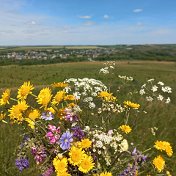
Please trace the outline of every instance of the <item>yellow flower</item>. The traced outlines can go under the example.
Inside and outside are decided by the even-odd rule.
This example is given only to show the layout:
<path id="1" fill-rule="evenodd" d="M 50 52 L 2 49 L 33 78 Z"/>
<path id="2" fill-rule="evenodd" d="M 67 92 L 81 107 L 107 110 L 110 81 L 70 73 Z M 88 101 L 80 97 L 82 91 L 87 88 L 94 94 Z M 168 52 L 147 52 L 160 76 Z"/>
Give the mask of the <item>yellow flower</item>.
<path id="1" fill-rule="evenodd" d="M 57 92 L 52 101 L 53 104 L 56 105 L 60 103 L 64 98 L 65 94 L 65 91 L 60 91 L 58 92 Z"/>
<path id="2" fill-rule="evenodd" d="M 82 149 L 77 148 L 73 146 L 74 147 L 71 147 L 69 154 L 70 158 L 68 159 L 71 164 L 75 166 L 76 165 L 80 164 L 84 156 L 84 151 L 83 153 Z"/>
<path id="3" fill-rule="evenodd" d="M 28 106 L 29 107 L 26 103 L 26 101 L 18 101 L 18 104 L 17 105 L 19 109 L 21 112 L 27 110 Z"/>
<path id="4" fill-rule="evenodd" d="M 72 108 L 77 105 L 74 103 L 70 103 L 66 106 L 69 108 Z"/>
<path id="5" fill-rule="evenodd" d="M 9 115 L 10 119 L 16 121 L 20 122 L 23 121 L 22 112 L 26 110 L 27 110 L 28 106 L 26 103 L 26 101 L 19 101 L 17 105 L 13 105 L 11 109 L 9 111 L 10 114 Z"/>
<path id="6" fill-rule="evenodd" d="M 163 141 L 156 141 L 154 146 L 156 149 L 161 151 L 165 151 L 170 158 L 173 154 L 173 151 L 171 146 L 169 142 Z"/>
<path id="7" fill-rule="evenodd" d="M 85 154 L 83 159 L 81 163 L 80 164 L 78 169 L 82 172 L 84 173 L 88 173 L 94 166 L 94 165 L 92 157 Z"/>
<path id="8" fill-rule="evenodd" d="M 52 87 L 57 88 L 63 88 L 68 86 L 68 83 L 60 82 L 56 83 L 54 83 L 53 82 Z"/>
<path id="9" fill-rule="evenodd" d="M 165 166 L 165 160 L 159 155 L 160 156 L 155 157 L 153 161 L 153 164 L 160 174 L 161 171 L 162 172 Z"/>
<path id="10" fill-rule="evenodd" d="M 139 109 L 140 105 L 136 103 L 134 103 L 130 101 L 124 101 L 124 105 L 125 107 L 129 107 L 135 109 Z"/>
<path id="11" fill-rule="evenodd" d="M 30 82 L 24 82 L 22 86 L 18 89 L 18 93 L 17 97 L 18 99 L 22 99 L 22 100 L 26 99 L 29 94 L 31 94 L 33 89 L 34 89 L 33 85 L 30 84 Z"/>
<path id="12" fill-rule="evenodd" d="M 79 147 L 83 149 L 88 148 L 90 148 L 92 143 L 93 142 L 88 139 L 82 139 L 81 143 L 80 141 L 79 143 Z"/>
<path id="13" fill-rule="evenodd" d="M 0 121 L 4 119 L 5 117 L 5 113 L 4 115 L 1 111 L 0 116 Z"/>
<path id="14" fill-rule="evenodd" d="M 67 95 L 64 97 L 64 100 L 68 101 L 66 100 L 74 101 L 75 100 L 75 96 L 73 95 Z"/>
<path id="15" fill-rule="evenodd" d="M 32 129 L 36 128 L 35 127 L 35 122 L 32 120 L 28 118 L 25 118 L 25 121 L 28 122 L 28 126 Z"/>
<path id="16" fill-rule="evenodd" d="M 10 114 L 9 115 L 10 119 L 16 121 L 22 121 L 23 119 L 22 114 L 18 106 L 19 105 L 13 105 L 11 109 L 9 111 Z"/>
<path id="17" fill-rule="evenodd" d="M 2 97 L 0 100 L 0 105 L 4 105 L 9 104 L 10 94 L 10 89 L 7 89 L 3 92 Z"/>
<path id="18" fill-rule="evenodd" d="M 55 108 L 50 107 L 46 109 L 48 110 L 46 111 L 52 112 L 50 113 L 55 114 L 57 112 L 53 109 Z"/>
<path id="19" fill-rule="evenodd" d="M 118 128 L 127 134 L 131 132 L 132 130 L 130 126 L 128 125 L 122 125 Z"/>
<path id="20" fill-rule="evenodd" d="M 109 93 L 105 91 L 103 91 L 99 93 L 98 97 L 99 97 L 106 101 L 115 101 L 116 99 L 117 98 L 113 96 L 112 93 Z"/>
<path id="21" fill-rule="evenodd" d="M 57 176 L 72 176 L 66 171 L 64 172 L 57 172 Z"/>
<path id="22" fill-rule="evenodd" d="M 37 99 L 38 104 L 43 105 L 41 106 L 47 108 L 49 102 L 50 102 L 52 95 L 51 94 L 51 90 L 48 88 L 43 88 L 40 92 L 37 98 Z"/>
<path id="23" fill-rule="evenodd" d="M 40 113 L 39 110 L 35 109 L 31 111 L 28 116 L 29 118 L 30 119 L 34 121 L 38 118 L 40 117 Z"/>
<path id="24" fill-rule="evenodd" d="M 105 173 L 101 173 L 100 176 L 112 176 L 112 173 L 108 172 L 103 172 Z"/>
<path id="25" fill-rule="evenodd" d="M 53 163 L 55 170 L 59 173 L 65 173 L 67 171 L 67 167 L 68 163 L 66 158 L 59 159 L 59 157 L 55 157 L 53 161 Z"/>
<path id="26" fill-rule="evenodd" d="M 62 108 L 58 110 L 57 116 L 61 119 L 63 119 L 66 113 L 65 114 L 65 110 L 66 109 Z"/>

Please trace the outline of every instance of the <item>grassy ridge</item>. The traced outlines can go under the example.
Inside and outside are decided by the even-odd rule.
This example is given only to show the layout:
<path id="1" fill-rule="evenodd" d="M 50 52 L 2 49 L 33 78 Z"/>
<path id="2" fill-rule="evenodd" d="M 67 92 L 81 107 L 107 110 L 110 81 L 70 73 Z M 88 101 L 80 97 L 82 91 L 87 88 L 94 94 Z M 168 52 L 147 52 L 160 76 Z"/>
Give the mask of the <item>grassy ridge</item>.
<path id="1" fill-rule="evenodd" d="M 134 126 L 134 134 L 130 138 L 140 144 L 139 148 L 145 146 L 147 147 L 152 146 L 153 142 L 157 139 L 164 140 L 168 140 L 174 146 L 174 150 L 176 151 L 176 147 L 174 143 L 176 136 L 176 126 L 175 128 L 176 120 L 176 83 L 176 63 L 172 62 L 165 62 L 137 61 L 131 62 L 125 61 L 127 62 L 117 62 L 116 68 L 114 74 L 110 77 L 105 76 L 101 76 L 98 71 L 103 66 L 102 62 L 73 63 L 58 64 L 52 65 L 24 66 L 5 66 L 0 68 L 0 84 L 1 92 L 5 87 L 10 87 L 14 89 L 22 84 L 25 80 L 30 80 L 35 86 L 48 85 L 54 82 L 62 81 L 67 78 L 73 77 L 77 78 L 81 78 L 85 77 L 98 79 L 107 85 L 111 82 L 111 88 L 112 92 L 116 92 L 118 97 L 121 99 L 125 99 L 126 95 L 121 96 L 115 91 L 118 89 L 119 83 L 117 76 L 122 75 L 133 76 L 135 79 L 134 84 L 138 87 L 149 78 L 155 78 L 156 80 L 165 82 L 169 86 L 173 88 L 172 100 L 171 104 L 165 106 L 161 103 L 155 104 L 147 104 L 146 109 L 151 113 L 144 114 L 140 114 L 137 124 L 133 124 Z M 15 147 L 19 144 L 20 140 L 20 130 L 17 126 L 13 126 L 9 124 L 4 124 L 0 123 L 0 163 L 2 163 L 0 166 L 0 175 L 6 176 L 16 176 L 20 175 L 24 176 L 28 175 L 32 176 L 36 176 L 39 174 L 36 168 L 32 167 L 21 174 L 17 170 L 14 164 L 15 156 L 14 151 Z M 159 131 L 156 136 L 152 136 L 149 128 L 154 126 L 158 127 Z M 173 173 L 176 173 L 176 163 L 171 161 L 167 161 L 170 165 Z M 118 127 L 118 119 L 114 119 L 114 123 L 113 121 L 112 127 Z M 137 102 L 141 102 L 141 100 L 136 100 Z M 133 120 L 131 118 L 131 123 Z M 174 161 L 174 157 L 172 160 Z"/>

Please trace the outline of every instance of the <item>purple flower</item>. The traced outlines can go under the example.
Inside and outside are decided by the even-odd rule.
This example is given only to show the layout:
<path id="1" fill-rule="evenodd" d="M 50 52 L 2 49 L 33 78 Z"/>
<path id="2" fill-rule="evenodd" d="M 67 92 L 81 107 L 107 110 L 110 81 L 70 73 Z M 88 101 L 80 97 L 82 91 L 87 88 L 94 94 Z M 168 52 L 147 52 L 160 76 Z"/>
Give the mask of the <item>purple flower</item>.
<path id="1" fill-rule="evenodd" d="M 52 113 L 50 112 L 45 112 L 47 113 L 42 113 L 41 119 L 42 118 L 44 120 L 52 120 L 54 117 Z"/>
<path id="2" fill-rule="evenodd" d="M 134 162 L 138 162 L 136 163 L 140 165 L 142 164 L 147 160 L 147 156 L 143 155 L 140 151 L 138 151 L 135 147 L 132 153 L 133 159 L 134 157 Z"/>
<path id="3" fill-rule="evenodd" d="M 78 118 L 76 114 L 71 111 L 73 110 L 69 109 L 65 109 L 65 119 L 71 122 L 79 120 L 78 119 Z"/>
<path id="4" fill-rule="evenodd" d="M 41 176 L 51 176 L 54 172 L 54 168 L 52 166 L 48 168 Z"/>
<path id="5" fill-rule="evenodd" d="M 73 136 L 81 140 L 84 136 L 85 135 L 82 129 L 78 126 L 72 128 L 73 132 Z"/>
<path id="6" fill-rule="evenodd" d="M 43 160 L 47 157 L 46 152 L 44 148 L 45 147 L 39 146 L 41 147 L 32 147 L 31 153 L 34 155 L 34 158 L 37 164 L 41 164 L 39 163 L 43 162 Z"/>
<path id="7" fill-rule="evenodd" d="M 125 170 L 120 174 L 117 176 L 136 176 L 138 169 L 138 167 L 136 165 L 130 166 L 130 163 Z"/>
<path id="8" fill-rule="evenodd" d="M 73 140 L 72 136 L 73 138 L 72 132 L 71 134 L 68 130 L 67 132 L 63 133 L 61 137 L 59 143 L 60 141 L 60 145 L 61 149 L 66 150 L 70 148 L 70 144 Z"/>
<path id="9" fill-rule="evenodd" d="M 19 158 L 21 159 L 16 159 L 15 164 L 17 168 L 18 166 L 18 168 L 21 172 L 24 168 L 25 169 L 29 167 L 29 161 L 25 158 Z"/>

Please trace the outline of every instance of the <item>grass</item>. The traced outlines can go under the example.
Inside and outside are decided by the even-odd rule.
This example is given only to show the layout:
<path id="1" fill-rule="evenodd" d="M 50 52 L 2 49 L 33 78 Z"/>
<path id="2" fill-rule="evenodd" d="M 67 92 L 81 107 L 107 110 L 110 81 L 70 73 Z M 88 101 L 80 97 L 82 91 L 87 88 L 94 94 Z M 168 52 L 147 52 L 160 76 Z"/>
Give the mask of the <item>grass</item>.
<path id="1" fill-rule="evenodd" d="M 48 85 L 54 82 L 63 81 L 64 79 L 73 77 L 77 78 L 81 78 L 85 77 L 99 79 L 107 85 L 111 82 L 112 83 L 111 88 L 112 92 L 116 92 L 118 88 L 119 84 L 117 77 L 119 75 L 123 75 L 132 76 L 135 78 L 134 85 L 139 87 L 145 81 L 150 78 L 155 78 L 156 80 L 165 82 L 169 86 L 173 88 L 172 100 L 171 104 L 164 106 L 161 104 L 147 104 L 146 109 L 151 113 L 145 114 L 140 114 L 137 125 L 133 124 L 134 129 L 137 135 L 130 136 L 134 141 L 140 143 L 140 147 L 145 145 L 147 149 L 147 147 L 152 146 L 153 142 L 157 139 L 164 140 L 168 140 L 174 146 L 174 150 L 176 151 L 176 147 L 174 143 L 176 136 L 176 126 L 175 128 L 176 120 L 176 83 L 176 63 L 172 62 L 167 62 L 135 61 L 131 62 L 127 61 L 117 62 L 117 66 L 113 75 L 109 78 L 106 76 L 101 76 L 98 72 L 101 67 L 102 69 L 103 63 L 101 62 L 69 63 L 49 65 L 27 66 L 18 66 L 14 65 L 10 66 L 2 66 L 0 69 L 0 83 L 1 93 L 5 88 L 9 88 L 15 89 L 19 86 L 25 81 L 30 80 L 35 86 Z M 0 164 L 0 175 L 7 176 L 19 176 L 17 175 L 27 176 L 25 175 L 35 176 L 39 175 L 37 169 L 31 165 L 30 169 L 27 169 L 24 173 L 20 174 L 15 167 L 14 163 L 15 157 L 15 148 L 20 142 L 21 137 L 19 136 L 20 130 L 17 126 L 13 126 L 9 124 L 4 124 L 0 123 Z M 152 136 L 150 132 L 150 128 L 155 126 L 159 128 L 156 136 Z M 176 163 L 171 161 L 167 161 L 170 165 L 172 169 L 173 174 L 176 173 Z M 113 127 L 118 127 L 118 120 L 114 118 Z M 117 96 L 124 98 L 126 95 L 121 96 L 117 94 Z M 172 160 L 176 159 L 175 155 Z"/>
<path id="2" fill-rule="evenodd" d="M 8 47 L 0 48 L 0 49 L 7 50 L 19 51 L 32 50 L 43 50 L 58 49 L 64 48 L 69 49 L 97 49 L 98 47 L 99 46 L 95 46 L 89 45 L 91 46 L 87 45 L 87 46 L 82 45 L 78 46 L 80 45 L 76 46 L 78 45 L 70 46 L 72 45 L 68 46 L 70 45 L 63 46 L 65 45 L 61 46 L 63 45 L 60 45 L 56 46 L 22 46 L 12 47 Z"/>

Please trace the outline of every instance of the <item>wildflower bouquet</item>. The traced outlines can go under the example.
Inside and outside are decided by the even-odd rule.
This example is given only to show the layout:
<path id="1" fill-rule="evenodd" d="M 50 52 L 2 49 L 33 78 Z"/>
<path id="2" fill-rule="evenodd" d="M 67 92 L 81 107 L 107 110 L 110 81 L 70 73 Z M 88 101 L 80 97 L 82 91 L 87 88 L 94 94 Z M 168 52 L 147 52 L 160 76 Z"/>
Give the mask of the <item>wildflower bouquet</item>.
<path id="1" fill-rule="evenodd" d="M 4 91 L 0 100 L 0 104 L 2 111 L 0 117 L 2 122 L 9 123 L 17 123 L 23 130 L 23 139 L 17 150 L 17 157 L 15 164 L 20 171 L 29 167 L 29 158 L 33 158 L 42 176 L 49 176 L 53 175 L 62 176 L 79 176 L 83 175 L 98 176 L 110 176 L 114 175 L 123 176 L 136 176 L 138 175 L 164 173 L 169 174 L 169 171 L 165 172 L 166 164 L 165 158 L 173 156 L 172 145 L 166 141 L 157 141 L 148 149 L 144 148 L 145 151 L 141 151 L 132 144 L 127 135 L 133 130 L 130 126 L 129 119 L 130 115 L 137 115 L 141 107 L 138 103 L 128 100 L 124 100 L 121 104 L 113 93 L 109 92 L 107 87 L 99 80 L 85 78 L 83 79 L 75 79 L 71 78 L 62 82 L 54 83 L 50 86 L 43 88 L 36 94 L 34 94 L 34 87 L 30 82 L 26 82 L 18 89 L 16 98 L 12 98 L 9 89 Z M 112 129 L 111 124 L 111 116 L 125 116 L 118 125 L 116 124 L 117 128 Z M 143 85 L 138 93 L 145 96 L 148 89 L 147 85 Z M 103 68 L 99 71 L 107 75 L 109 68 L 114 70 L 114 62 L 112 66 L 107 66 L 104 72 Z M 120 79 L 125 79 L 125 81 L 132 81 L 133 77 L 119 76 Z M 171 88 L 165 87 L 162 89 L 164 93 L 171 93 Z M 157 88 L 153 86 L 150 90 L 153 94 Z M 163 99 L 168 104 L 170 99 Z M 157 85 L 162 85 L 161 82 Z M 93 124 L 92 121 L 97 122 Z"/>

